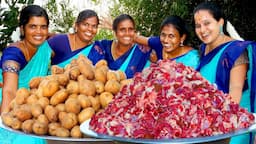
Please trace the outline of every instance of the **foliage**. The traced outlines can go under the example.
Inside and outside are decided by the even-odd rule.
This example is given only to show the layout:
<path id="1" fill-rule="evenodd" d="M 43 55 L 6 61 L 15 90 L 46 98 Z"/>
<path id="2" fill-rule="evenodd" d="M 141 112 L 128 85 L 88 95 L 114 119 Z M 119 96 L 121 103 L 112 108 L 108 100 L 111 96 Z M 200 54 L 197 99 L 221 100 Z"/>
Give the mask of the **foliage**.
<path id="1" fill-rule="evenodd" d="M 0 8 L 0 28 L 1 26 L 0 33 L 0 51 L 2 51 L 7 45 L 7 44 L 12 42 L 11 36 L 13 32 L 14 31 L 15 31 L 18 26 L 18 19 L 20 7 L 23 6 L 34 3 L 34 0 L 5 0 L 5 4 L 6 3 L 8 7 L 6 8 Z M 1 0 L 0 2 L 2 2 Z"/>
<path id="2" fill-rule="evenodd" d="M 63 0 L 57 3 L 56 0 L 49 0 L 45 7 L 48 11 L 48 13 L 51 23 L 50 25 L 52 26 L 52 32 L 61 33 L 67 33 L 72 26 L 73 26 L 75 19 L 74 15 L 73 17 L 73 13 L 75 9 L 70 7 L 69 8 L 70 0 Z"/>
<path id="3" fill-rule="evenodd" d="M 95 40 L 110 39 L 108 40 L 113 39 L 114 35 L 113 37 L 113 34 L 111 30 L 103 29 L 99 29 L 99 30 L 97 34 L 94 38 L 94 40 Z"/>
<path id="4" fill-rule="evenodd" d="M 122 13 L 126 13 L 131 15 L 135 20 L 137 25 L 137 29 L 141 34 L 146 36 L 157 35 L 159 34 L 159 29 L 161 22 L 166 16 L 171 15 L 178 15 L 185 19 L 190 27 L 191 31 L 191 44 L 195 46 L 199 46 L 200 42 L 196 36 L 193 29 L 193 9 L 200 3 L 207 0 L 167 0 L 169 1 L 163 0 L 138 0 L 134 1 L 128 0 L 119 0 L 119 4 L 117 2 L 111 11 L 111 15 L 114 17 Z M 209 1 L 213 1 L 217 3 L 224 11 L 224 13 L 229 21 L 233 24 L 241 36 L 245 39 L 253 40 L 256 36 L 256 17 L 253 13 L 254 6 L 250 0 L 236 1 L 238 0 L 208 0 Z"/>

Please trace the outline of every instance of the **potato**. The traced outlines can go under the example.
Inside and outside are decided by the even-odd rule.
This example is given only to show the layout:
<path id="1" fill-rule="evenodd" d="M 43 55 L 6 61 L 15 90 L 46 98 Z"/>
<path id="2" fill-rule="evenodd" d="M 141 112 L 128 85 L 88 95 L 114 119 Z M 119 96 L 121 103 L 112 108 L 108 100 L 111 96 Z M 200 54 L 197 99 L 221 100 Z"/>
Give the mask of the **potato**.
<path id="1" fill-rule="evenodd" d="M 90 100 L 87 96 L 81 94 L 79 95 L 78 96 L 78 100 L 82 108 L 86 108 L 91 106 L 92 104 Z"/>
<path id="2" fill-rule="evenodd" d="M 57 128 L 60 128 L 61 127 L 60 123 L 54 122 L 52 124 L 51 122 L 48 126 L 48 131 L 51 136 L 56 136 L 56 132 Z"/>
<path id="3" fill-rule="evenodd" d="M 133 81 L 133 79 L 127 79 L 120 81 L 120 88 L 124 87 L 123 86 L 131 84 Z"/>
<path id="4" fill-rule="evenodd" d="M 82 75 L 83 74 L 87 79 L 92 80 L 94 79 L 94 71 L 92 67 L 92 65 L 86 63 L 81 61 L 79 61 L 78 64 L 79 69 Z"/>
<path id="5" fill-rule="evenodd" d="M 50 97 L 54 94 L 59 90 L 59 85 L 58 81 L 54 80 L 49 80 L 47 84 L 47 85 L 42 87 L 43 89 L 43 96 L 48 97 Z"/>
<path id="6" fill-rule="evenodd" d="M 55 106 L 55 108 L 60 112 L 65 112 L 66 111 L 65 108 L 65 104 L 63 103 L 61 103 Z"/>
<path id="7" fill-rule="evenodd" d="M 21 88 L 16 91 L 16 95 L 15 99 L 16 103 L 20 105 L 26 103 L 26 99 L 29 97 L 30 93 L 28 89 L 24 88 Z"/>
<path id="8" fill-rule="evenodd" d="M 100 94 L 99 98 L 101 106 L 104 108 L 112 101 L 114 96 L 113 95 L 112 93 L 108 92 L 104 92 Z"/>
<path id="9" fill-rule="evenodd" d="M 67 99 L 69 98 L 73 98 L 77 99 L 78 98 L 78 94 L 70 94 Z"/>
<path id="10" fill-rule="evenodd" d="M 21 129 L 26 133 L 32 133 L 33 131 L 32 126 L 33 128 L 34 120 L 30 119 L 27 120 L 22 123 Z"/>
<path id="11" fill-rule="evenodd" d="M 79 82 L 84 80 L 87 79 L 84 75 L 83 76 L 82 74 L 78 76 L 77 81 Z"/>
<path id="12" fill-rule="evenodd" d="M 65 103 L 65 108 L 67 112 L 71 112 L 77 114 L 80 112 L 81 106 L 78 100 L 79 99 L 72 98 L 70 98 L 66 100 Z"/>
<path id="13" fill-rule="evenodd" d="M 80 128 L 77 124 L 77 126 L 75 126 L 72 128 L 70 133 L 71 137 L 78 138 L 82 138 L 83 135 L 82 134 L 80 130 Z"/>
<path id="14" fill-rule="evenodd" d="M 56 65 L 52 65 L 51 68 L 51 72 L 52 76 L 54 74 L 60 74 L 64 73 L 64 69 Z"/>
<path id="15" fill-rule="evenodd" d="M 117 70 L 116 72 L 117 76 L 120 81 L 127 79 L 127 77 L 125 73 L 126 72 L 120 71 L 122 70 Z"/>
<path id="16" fill-rule="evenodd" d="M 99 81 L 94 81 L 95 87 L 96 89 L 96 93 L 100 94 L 100 93 L 104 92 L 104 87 L 105 87 L 103 82 Z"/>
<path id="17" fill-rule="evenodd" d="M 40 97 L 38 101 L 37 100 L 38 105 L 39 103 L 43 109 L 48 105 L 49 105 L 50 102 L 48 98 L 46 97 Z"/>
<path id="18" fill-rule="evenodd" d="M 68 129 L 62 127 L 58 127 L 56 130 L 56 136 L 61 137 L 69 137 L 70 135 L 70 133 Z"/>
<path id="19" fill-rule="evenodd" d="M 35 77 L 31 79 L 29 83 L 29 85 L 30 89 L 34 89 L 38 88 L 39 85 L 42 79 L 42 77 Z"/>
<path id="20" fill-rule="evenodd" d="M 2 113 L 1 116 L 2 120 L 4 124 L 10 127 L 12 125 L 14 117 L 11 113 Z"/>
<path id="21" fill-rule="evenodd" d="M 66 86 L 68 84 L 69 80 L 69 76 L 65 74 L 57 74 L 56 77 L 57 75 L 57 80 L 60 85 L 62 86 Z"/>
<path id="22" fill-rule="evenodd" d="M 119 81 L 118 77 L 115 71 L 108 71 L 107 74 L 107 81 L 112 80 L 114 80 Z"/>
<path id="23" fill-rule="evenodd" d="M 36 120 L 41 123 L 44 123 L 48 125 L 49 121 L 46 115 L 44 114 L 42 114 L 38 116 Z"/>
<path id="24" fill-rule="evenodd" d="M 33 132 L 38 135 L 43 135 L 47 134 L 48 130 L 48 125 L 47 124 L 36 121 L 35 121 L 32 127 Z"/>
<path id="25" fill-rule="evenodd" d="M 99 110 L 101 105 L 100 106 L 99 96 L 94 96 L 96 97 L 90 96 L 88 96 L 88 97 L 92 104 L 92 108 L 96 111 L 98 111 Z"/>
<path id="26" fill-rule="evenodd" d="M 79 85 L 77 81 L 70 80 L 66 88 L 68 93 L 71 94 L 78 94 L 79 92 Z"/>
<path id="27" fill-rule="evenodd" d="M 91 118 L 95 113 L 95 112 L 94 108 L 90 107 L 83 109 L 78 115 L 78 120 L 81 125 L 84 121 L 85 121 Z"/>
<path id="28" fill-rule="evenodd" d="M 69 78 L 72 80 L 77 80 L 78 76 L 81 74 L 80 70 L 78 66 L 74 66 L 76 67 L 72 67 L 69 72 Z"/>
<path id="29" fill-rule="evenodd" d="M 96 81 L 100 81 L 105 84 L 107 80 L 107 73 L 103 71 L 105 70 L 102 68 L 96 68 L 95 71 L 94 75 L 95 73 L 95 79 Z"/>
<path id="30" fill-rule="evenodd" d="M 16 110 L 15 111 L 15 116 L 19 121 L 24 122 L 24 121 L 32 118 L 32 115 L 30 111 L 23 109 L 25 108 L 21 108 Z"/>
<path id="31" fill-rule="evenodd" d="M 91 96 L 95 96 L 96 92 L 96 88 L 94 82 L 93 82 L 89 80 L 82 80 L 84 81 L 80 81 L 79 84 L 79 88 L 80 94 L 83 94 L 89 96 L 89 95 Z"/>
<path id="32" fill-rule="evenodd" d="M 60 103 L 62 103 L 66 100 L 68 96 L 68 92 L 64 89 L 62 89 L 58 91 L 50 98 L 50 104 L 55 106 L 56 105 Z"/>
<path id="33" fill-rule="evenodd" d="M 54 122 L 58 121 L 58 115 L 59 111 L 52 106 L 51 105 L 47 105 L 44 111 L 44 112 L 46 116 L 50 122 Z"/>
<path id="34" fill-rule="evenodd" d="M 105 87 L 105 91 L 110 92 L 113 94 L 117 94 L 120 90 L 121 85 L 120 84 L 118 81 L 114 80 L 108 80 L 106 83 L 104 89 Z"/>
<path id="35" fill-rule="evenodd" d="M 66 113 L 65 117 L 62 119 L 60 119 L 61 126 L 67 129 L 71 129 L 76 125 L 77 125 L 78 122 L 76 114 L 72 113 Z"/>
<path id="36" fill-rule="evenodd" d="M 67 114 L 67 112 L 62 111 L 60 112 L 59 112 L 58 116 L 59 120 L 64 119 L 65 119 L 65 118 Z"/>
<path id="37" fill-rule="evenodd" d="M 20 130 L 22 125 L 22 122 L 16 118 L 13 118 L 12 122 L 11 127 L 16 130 Z"/>
<path id="38" fill-rule="evenodd" d="M 96 68 L 98 68 L 102 66 L 108 66 L 108 64 L 106 60 L 102 59 L 103 60 L 99 60 L 95 65 Z"/>
<path id="39" fill-rule="evenodd" d="M 33 104 L 37 103 L 37 102 L 39 98 L 36 96 L 38 95 L 32 94 L 27 98 L 26 102 L 27 101 L 26 103 L 29 104 Z"/>
<path id="40" fill-rule="evenodd" d="M 87 58 L 87 57 L 83 55 L 79 55 L 77 61 L 77 63 L 81 62 L 81 61 L 92 66 L 92 61 Z"/>
<path id="41" fill-rule="evenodd" d="M 32 104 L 31 107 L 31 114 L 34 115 L 32 116 L 36 118 L 43 113 L 43 109 L 40 104 Z"/>

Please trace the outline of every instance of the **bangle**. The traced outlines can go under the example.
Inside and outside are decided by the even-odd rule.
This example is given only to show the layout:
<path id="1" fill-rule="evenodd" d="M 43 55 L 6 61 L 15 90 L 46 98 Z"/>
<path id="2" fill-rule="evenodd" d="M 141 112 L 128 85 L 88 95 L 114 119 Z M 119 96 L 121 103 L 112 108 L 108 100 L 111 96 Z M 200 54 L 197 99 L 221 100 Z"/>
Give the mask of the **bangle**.
<path id="1" fill-rule="evenodd" d="M 5 65 L 4 64 L 2 68 L 3 72 L 8 72 L 17 73 L 18 74 L 20 70 L 20 69 L 14 66 L 13 66 L 6 64 Z"/>

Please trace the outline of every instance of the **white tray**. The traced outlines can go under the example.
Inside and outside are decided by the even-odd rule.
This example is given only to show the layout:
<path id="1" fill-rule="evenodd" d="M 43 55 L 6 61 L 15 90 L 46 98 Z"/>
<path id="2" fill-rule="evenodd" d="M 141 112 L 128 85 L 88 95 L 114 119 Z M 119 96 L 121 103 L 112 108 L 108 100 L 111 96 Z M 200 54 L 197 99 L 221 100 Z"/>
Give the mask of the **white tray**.
<path id="1" fill-rule="evenodd" d="M 81 132 L 89 136 L 91 136 L 97 138 L 110 139 L 118 141 L 128 142 L 139 143 L 144 143 L 157 144 L 161 143 L 176 144 L 196 143 L 198 143 L 214 141 L 223 139 L 238 135 L 244 134 L 249 132 L 256 131 L 256 113 L 254 113 L 255 121 L 255 123 L 251 126 L 249 128 L 243 129 L 233 132 L 230 133 L 213 136 L 200 137 L 196 138 L 188 138 L 170 139 L 139 139 L 127 138 L 112 136 L 102 134 L 98 134 L 95 132 L 89 129 L 89 124 L 90 120 L 88 120 L 84 122 L 80 125 L 80 128 Z"/>
<path id="2" fill-rule="evenodd" d="M 108 139 L 98 139 L 94 137 L 90 138 L 74 138 L 68 137 L 66 138 L 53 136 L 41 135 L 42 136 L 28 133 L 25 133 L 21 131 L 17 130 L 15 130 L 3 124 L 2 121 L 1 116 L 0 118 L 0 128 L 2 128 L 6 130 L 10 131 L 14 133 L 21 134 L 33 137 L 40 138 L 48 140 L 64 141 L 78 142 L 82 142 L 83 141 L 88 142 L 107 141 L 112 141 Z"/>

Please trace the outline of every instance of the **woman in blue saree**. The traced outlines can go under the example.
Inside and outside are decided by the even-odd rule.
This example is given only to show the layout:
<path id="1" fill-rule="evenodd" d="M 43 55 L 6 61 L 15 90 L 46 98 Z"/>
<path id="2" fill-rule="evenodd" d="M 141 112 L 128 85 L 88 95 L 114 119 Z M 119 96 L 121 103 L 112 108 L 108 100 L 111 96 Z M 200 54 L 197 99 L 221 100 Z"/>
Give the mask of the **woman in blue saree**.
<path id="1" fill-rule="evenodd" d="M 160 36 L 153 36 L 148 38 L 143 36 L 136 36 L 136 37 L 135 41 L 141 44 L 146 45 L 153 49 L 155 52 L 156 57 L 153 56 L 155 55 L 151 55 L 151 60 L 154 61 L 161 59 L 169 59 L 174 60 L 177 62 L 182 63 L 187 66 L 189 66 L 195 68 L 197 67 L 199 60 L 199 55 L 198 50 L 194 49 L 191 47 L 187 45 L 187 44 L 189 37 L 189 32 L 187 26 L 183 20 L 178 16 L 170 16 L 163 20 L 163 21 L 160 27 Z"/>
<path id="2" fill-rule="evenodd" d="M 45 40 L 47 39 L 48 35 L 48 29 L 49 21 L 48 16 L 45 10 L 39 6 L 35 5 L 30 5 L 22 9 L 19 20 L 19 24 L 21 32 L 21 41 L 14 43 L 10 44 L 3 52 L 1 59 L 1 70 L 0 80 L 3 85 L 0 89 L 1 93 L 0 99 L 1 105 L 1 113 L 8 112 L 8 108 L 11 101 L 15 98 L 16 90 L 22 87 L 29 88 L 29 81 L 34 77 L 47 75 L 48 67 L 50 63 L 51 49 L 49 49 Z M 0 128 L 0 143 L 17 144 L 23 143 L 36 144 L 43 144 L 47 142 L 45 140 L 24 135 L 14 133 Z"/>
<path id="3" fill-rule="evenodd" d="M 75 33 L 65 34 L 58 34 L 48 39 L 49 46 L 50 46 L 53 51 L 52 64 L 53 65 L 57 65 L 61 67 L 64 67 L 72 61 L 72 59 L 76 59 L 80 54 L 87 56 L 93 63 L 94 64 L 101 59 L 103 59 L 105 54 L 103 49 L 102 49 L 93 42 L 93 39 L 97 32 L 99 21 L 99 20 L 98 16 L 96 12 L 92 10 L 87 9 L 82 11 L 81 11 L 78 16 L 75 25 Z"/>
<path id="4" fill-rule="evenodd" d="M 98 46 L 104 48 L 106 54 L 105 55 L 105 59 L 108 63 L 109 68 L 113 70 L 120 70 L 126 73 L 127 78 L 132 78 L 136 72 L 141 72 L 146 65 L 148 61 L 150 50 L 144 46 L 139 45 L 135 43 L 134 44 L 135 30 L 135 23 L 133 18 L 129 15 L 125 14 L 122 14 L 115 18 L 113 22 L 112 28 L 115 33 L 116 39 L 117 40 L 106 40 L 98 41 Z"/>
<path id="5" fill-rule="evenodd" d="M 208 80 L 212 83 L 215 83 L 220 90 L 231 95 L 231 99 L 235 102 L 240 104 L 244 108 L 248 109 L 248 111 L 255 112 L 255 92 L 256 88 L 255 84 L 256 68 L 255 62 L 256 62 L 255 54 L 256 50 L 256 43 L 251 41 L 244 41 L 236 40 L 229 36 L 225 34 L 225 27 L 225 22 L 223 14 L 219 8 L 214 4 L 209 2 L 205 2 L 200 4 L 195 8 L 194 12 L 195 30 L 197 35 L 202 42 L 201 49 L 202 53 L 200 62 L 199 66 L 197 70 Z M 252 134 L 245 134 L 238 136 L 232 137 L 230 143 L 235 144 L 239 143 L 248 144 L 253 142 L 252 138 Z"/>

